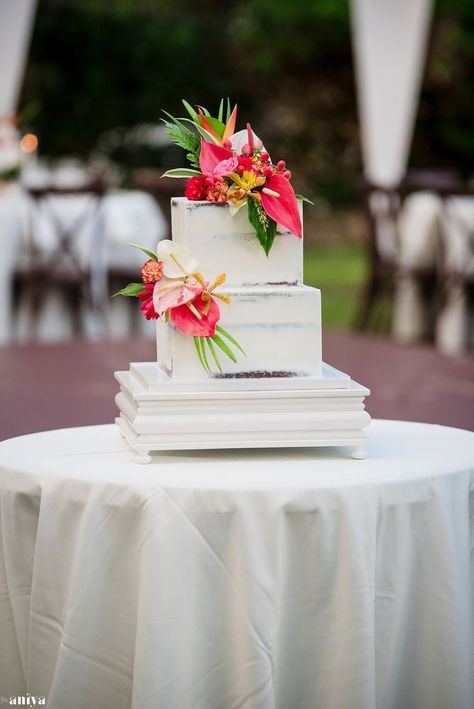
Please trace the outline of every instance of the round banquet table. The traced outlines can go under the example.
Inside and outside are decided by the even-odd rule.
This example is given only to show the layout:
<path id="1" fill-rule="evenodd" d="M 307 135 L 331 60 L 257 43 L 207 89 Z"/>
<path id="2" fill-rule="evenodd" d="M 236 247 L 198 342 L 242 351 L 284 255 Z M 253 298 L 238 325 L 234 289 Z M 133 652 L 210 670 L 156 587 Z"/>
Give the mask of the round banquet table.
<path id="1" fill-rule="evenodd" d="M 368 460 L 355 462 L 344 449 L 244 450 L 159 453 L 149 466 L 139 466 L 114 425 L 58 430 L 11 439 L 0 444 L 1 524 L 0 565 L 0 696 L 45 696 L 47 709 L 259 709 L 473 709 L 473 627 L 474 433 L 442 426 L 375 420 L 369 428 Z"/>

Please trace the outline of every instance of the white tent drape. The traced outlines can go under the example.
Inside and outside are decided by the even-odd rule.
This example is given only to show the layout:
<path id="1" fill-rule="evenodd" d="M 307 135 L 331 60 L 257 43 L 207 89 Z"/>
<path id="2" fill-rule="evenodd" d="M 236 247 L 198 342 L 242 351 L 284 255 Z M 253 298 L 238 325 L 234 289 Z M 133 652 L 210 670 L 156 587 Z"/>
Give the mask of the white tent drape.
<path id="1" fill-rule="evenodd" d="M 21 87 L 36 4 L 36 0 L 0 0 L 0 119 L 13 115 L 17 109 L 17 104 Z"/>
<path id="2" fill-rule="evenodd" d="M 431 18 L 432 0 L 351 0 L 353 42 L 365 176 L 373 185 L 389 188 L 397 186 L 405 172 L 411 143 L 421 81 L 423 75 L 428 31 Z"/>

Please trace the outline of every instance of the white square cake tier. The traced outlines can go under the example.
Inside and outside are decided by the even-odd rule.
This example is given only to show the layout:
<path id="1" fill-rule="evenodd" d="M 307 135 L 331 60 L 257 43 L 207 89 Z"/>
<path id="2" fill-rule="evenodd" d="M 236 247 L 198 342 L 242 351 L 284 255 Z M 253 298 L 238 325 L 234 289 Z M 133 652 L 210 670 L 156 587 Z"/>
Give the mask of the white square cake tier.
<path id="1" fill-rule="evenodd" d="M 220 325 L 236 339 L 245 351 L 245 356 L 233 345 L 229 343 L 237 358 L 236 364 L 216 347 L 223 370 L 221 376 L 241 376 L 261 378 L 268 377 L 321 377 L 322 358 L 321 345 L 321 303 L 319 290 L 305 286 L 256 286 L 252 287 L 224 289 L 233 298 L 230 304 L 219 303 L 221 314 Z M 158 364 L 168 376 L 178 380 L 208 379 L 209 376 L 200 364 L 192 337 L 176 330 L 172 324 L 157 320 L 157 344 Z M 209 364 L 214 365 L 211 354 L 207 350 Z"/>
<path id="2" fill-rule="evenodd" d="M 173 241 L 185 245 L 198 260 L 198 269 L 211 282 L 220 272 L 227 273 L 227 285 L 232 286 L 264 284 L 297 284 L 303 281 L 303 240 L 293 235 L 287 230 L 279 225 L 273 246 L 267 258 L 249 221 L 246 206 L 243 207 L 232 217 L 228 205 L 218 205 L 204 201 L 190 201 L 185 198 L 172 198 L 171 203 Z M 302 203 L 298 204 L 302 216 Z"/>

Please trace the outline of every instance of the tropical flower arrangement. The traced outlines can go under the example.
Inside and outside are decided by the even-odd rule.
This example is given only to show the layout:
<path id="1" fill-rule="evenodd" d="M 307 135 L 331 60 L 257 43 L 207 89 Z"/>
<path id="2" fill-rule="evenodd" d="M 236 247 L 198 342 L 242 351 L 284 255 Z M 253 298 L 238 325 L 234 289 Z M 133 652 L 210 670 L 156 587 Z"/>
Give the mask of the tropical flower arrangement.
<path id="1" fill-rule="evenodd" d="M 229 295 L 216 291 L 226 281 L 226 273 L 220 273 L 211 284 L 197 269 L 198 265 L 197 261 L 185 247 L 170 240 L 163 240 L 159 242 L 155 253 L 135 243 L 130 245 L 141 250 L 149 257 L 141 269 L 142 283 L 130 283 L 114 295 L 138 297 L 140 310 L 148 320 L 162 318 L 167 322 L 171 321 L 176 328 L 194 339 L 194 344 L 199 361 L 208 374 L 212 373 L 212 364 L 221 373 L 222 369 L 219 357 L 220 352 L 235 362 L 237 361 L 232 345 L 245 355 L 241 346 L 225 329 L 218 325 L 220 318 L 220 311 L 217 299 L 227 304 L 232 301 Z"/>
<path id="2" fill-rule="evenodd" d="M 228 205 L 232 215 L 245 205 L 248 212 L 248 217 L 267 256 L 271 249 L 275 238 L 278 222 L 298 238 L 302 237 L 302 225 L 298 207 L 298 200 L 308 201 L 301 195 L 296 195 L 291 184 L 291 173 L 283 160 L 274 163 L 262 142 L 247 123 L 246 129 L 235 132 L 237 113 L 237 105 L 232 109 L 228 98 L 225 119 L 224 118 L 224 100 L 221 100 L 217 118 L 210 115 L 205 108 L 199 106 L 197 111 L 184 99 L 183 104 L 190 117 L 177 118 L 166 112 L 165 129 L 172 141 L 185 150 L 191 168 L 178 168 L 167 171 L 162 177 L 188 178 L 185 195 L 190 200 L 204 200 L 221 205 Z"/>

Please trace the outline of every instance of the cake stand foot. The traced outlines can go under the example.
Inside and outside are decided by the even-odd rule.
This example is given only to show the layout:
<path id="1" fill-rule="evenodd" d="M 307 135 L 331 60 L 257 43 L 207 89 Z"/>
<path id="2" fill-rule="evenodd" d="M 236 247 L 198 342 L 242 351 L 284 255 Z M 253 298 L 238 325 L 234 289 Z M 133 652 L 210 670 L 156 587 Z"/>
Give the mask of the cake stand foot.
<path id="1" fill-rule="evenodd" d="M 356 460 L 362 460 L 367 458 L 367 453 L 365 449 L 361 446 L 357 446 L 352 449 L 351 457 Z"/>
<path id="2" fill-rule="evenodd" d="M 139 453 L 137 452 L 135 456 L 135 462 L 139 464 L 148 464 L 152 461 L 152 457 L 149 453 L 143 452 Z"/>

